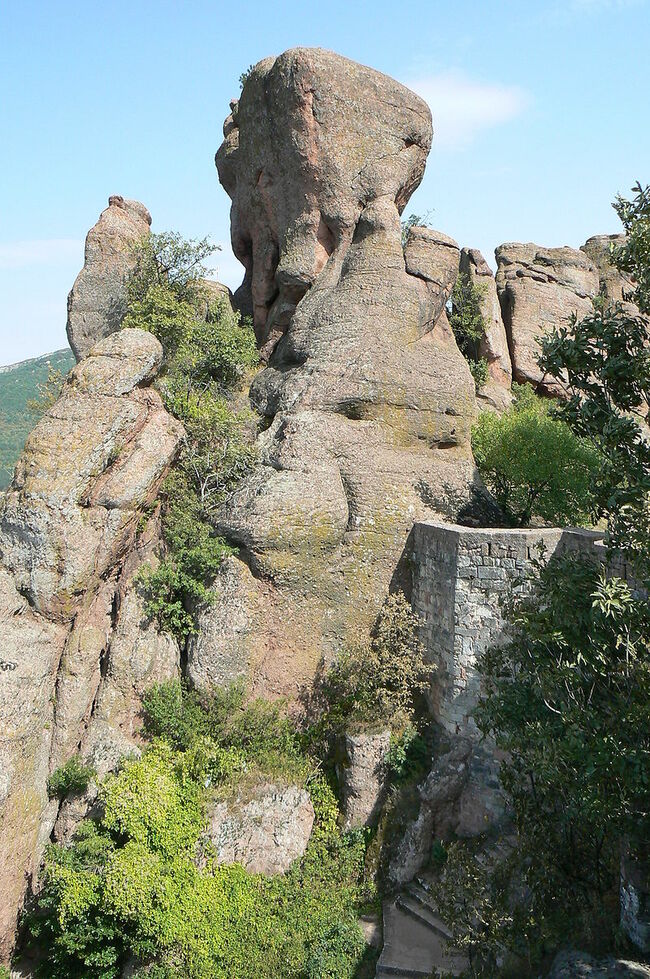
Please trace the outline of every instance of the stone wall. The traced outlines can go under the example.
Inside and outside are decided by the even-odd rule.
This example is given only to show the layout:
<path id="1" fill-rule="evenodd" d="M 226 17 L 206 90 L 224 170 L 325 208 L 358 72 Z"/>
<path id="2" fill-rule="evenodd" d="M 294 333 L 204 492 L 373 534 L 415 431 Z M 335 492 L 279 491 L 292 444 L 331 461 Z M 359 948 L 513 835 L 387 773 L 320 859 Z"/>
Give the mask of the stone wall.
<path id="1" fill-rule="evenodd" d="M 548 557 L 558 550 L 576 550 L 598 556 L 604 551 L 599 534 L 587 530 L 545 529 L 474 529 L 452 524 L 422 522 L 415 525 L 412 540 L 413 583 L 412 606 L 422 620 L 421 635 L 430 660 L 438 666 L 432 689 L 431 699 L 434 716 L 452 734 L 474 734 L 476 729 L 471 716 L 478 697 L 480 681 L 475 668 L 476 660 L 485 649 L 499 639 L 503 632 L 502 602 L 506 595 L 529 588 L 533 562 L 544 549 Z"/>

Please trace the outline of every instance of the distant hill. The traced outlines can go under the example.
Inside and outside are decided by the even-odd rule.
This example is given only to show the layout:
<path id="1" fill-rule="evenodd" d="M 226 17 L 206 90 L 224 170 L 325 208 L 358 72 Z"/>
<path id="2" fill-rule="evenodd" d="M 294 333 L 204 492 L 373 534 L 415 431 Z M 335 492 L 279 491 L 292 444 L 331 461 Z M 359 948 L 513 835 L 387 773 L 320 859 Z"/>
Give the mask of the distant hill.
<path id="1" fill-rule="evenodd" d="M 71 350 L 65 349 L 4 367 L 0 367 L 0 490 L 5 489 L 11 481 L 15 464 L 21 452 L 27 437 L 36 420 L 27 408 L 27 401 L 38 396 L 38 386 L 47 380 L 49 364 L 66 375 L 75 363 L 74 355 Z"/>

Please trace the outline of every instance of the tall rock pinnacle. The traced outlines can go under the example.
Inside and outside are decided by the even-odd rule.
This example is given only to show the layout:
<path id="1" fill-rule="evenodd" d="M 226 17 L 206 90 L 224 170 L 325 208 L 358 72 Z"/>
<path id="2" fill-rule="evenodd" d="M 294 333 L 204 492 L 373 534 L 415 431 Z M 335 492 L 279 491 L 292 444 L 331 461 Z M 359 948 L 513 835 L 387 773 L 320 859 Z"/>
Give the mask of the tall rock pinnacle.
<path id="1" fill-rule="evenodd" d="M 355 632 L 367 630 L 379 610 L 414 521 L 436 515 L 456 518 L 470 501 L 475 478 L 469 435 L 475 412 L 474 384 L 443 312 L 458 269 L 459 251 L 454 241 L 424 229 L 413 229 L 403 249 L 399 215 L 421 180 L 433 133 L 428 105 L 402 85 L 377 72 L 322 49 L 295 48 L 253 67 L 224 127 L 225 139 L 216 156 L 220 180 L 231 197 L 232 246 L 247 270 L 235 301 L 253 316 L 258 341 L 268 365 L 253 381 L 250 400 L 267 422 L 258 442 L 260 464 L 219 516 L 219 529 L 241 547 L 220 584 L 239 613 L 226 620 L 215 603 L 190 654 L 189 671 L 198 682 L 248 669 L 261 691 L 291 693 L 312 675 L 321 656 L 328 657 Z"/>

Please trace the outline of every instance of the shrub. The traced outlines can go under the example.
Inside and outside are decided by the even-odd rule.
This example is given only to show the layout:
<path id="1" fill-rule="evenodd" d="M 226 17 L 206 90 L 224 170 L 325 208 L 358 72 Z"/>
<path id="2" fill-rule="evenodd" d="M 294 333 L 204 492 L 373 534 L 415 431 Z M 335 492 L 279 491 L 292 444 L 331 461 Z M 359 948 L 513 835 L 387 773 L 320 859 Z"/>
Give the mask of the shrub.
<path id="1" fill-rule="evenodd" d="M 486 383 L 488 379 L 488 363 L 485 358 L 481 358 L 475 361 L 468 361 L 468 365 L 473 378 L 474 379 L 476 391 L 479 391 Z"/>
<path id="2" fill-rule="evenodd" d="M 485 334 L 485 326 L 481 306 L 485 287 L 475 282 L 469 271 L 461 271 L 458 275 L 452 292 L 449 315 L 449 322 L 458 346 L 467 362 L 473 377 L 477 391 L 486 383 L 488 376 L 488 362 L 479 355 L 480 343 Z"/>
<path id="3" fill-rule="evenodd" d="M 206 735 L 208 731 L 207 715 L 196 691 L 188 689 L 181 681 L 174 680 L 156 684 L 144 694 L 142 705 L 144 724 L 144 732 L 150 738 L 163 738 L 175 749 L 184 750 L 190 747 L 195 740 Z"/>
<path id="4" fill-rule="evenodd" d="M 430 227 L 429 218 L 431 212 L 427 211 L 424 215 L 419 215 L 412 213 L 406 218 L 401 221 L 401 235 L 402 247 L 405 248 L 408 238 L 410 229 L 413 227 Z"/>
<path id="5" fill-rule="evenodd" d="M 431 745 L 426 737 L 411 724 L 408 724 L 400 734 L 391 733 L 390 747 L 385 759 L 385 764 L 393 782 L 402 782 L 412 777 L 415 773 L 424 774 L 431 762 Z"/>
<path id="6" fill-rule="evenodd" d="M 529 387 L 515 388 L 516 400 L 514 405 L 500 416 L 492 412 L 481 413 L 472 434 L 472 447 L 479 472 L 509 523 L 515 526 L 527 526 L 534 517 L 551 524 L 588 524 L 597 507 L 594 485 L 602 458 L 591 442 L 576 436 L 564 422 L 551 417 L 549 403 L 535 396 Z"/>
<path id="7" fill-rule="evenodd" d="M 61 799 L 70 794 L 79 794 L 84 792 L 95 775 L 95 769 L 90 765 L 84 765 L 76 754 L 63 765 L 58 768 L 48 777 L 47 784 L 48 795 L 52 798 L 57 797 Z"/>
<path id="8" fill-rule="evenodd" d="M 481 309 L 482 290 L 474 281 L 470 273 L 466 271 L 458 274 L 452 293 L 449 321 L 460 351 L 469 360 L 478 361 L 478 346 L 485 333 L 485 326 Z"/>
<path id="9" fill-rule="evenodd" d="M 211 784 L 229 783 L 243 771 L 248 771 L 250 779 L 260 772 L 269 777 L 304 782 L 313 774 L 313 765 L 302 753 L 299 734 L 294 724 L 283 711 L 283 704 L 257 699 L 245 703 L 244 687 L 237 684 L 202 696 L 175 680 L 154 686 L 146 695 L 143 704 L 146 732 L 151 736 L 164 738 L 171 746 L 182 749 L 186 754 L 186 762 L 198 778 L 209 779 Z"/>
<path id="10" fill-rule="evenodd" d="M 37 397 L 27 400 L 26 405 L 28 410 L 35 418 L 39 418 L 54 405 L 59 398 L 61 394 L 65 380 L 65 373 L 48 363 L 48 372 L 45 381 L 37 384 Z"/>
<path id="11" fill-rule="evenodd" d="M 168 550 L 158 568 L 142 573 L 146 614 L 183 643 L 194 630 L 196 609 L 212 600 L 211 584 L 224 558 L 233 552 L 209 525 L 213 514 L 254 463 L 252 414 L 248 410 L 234 408 L 231 395 L 258 361 L 253 329 L 241 322 L 225 300 L 212 301 L 201 279 L 206 273 L 204 262 L 214 249 L 207 241 L 186 241 L 174 234 L 150 235 L 137 246 L 137 264 L 127 283 L 128 309 L 122 326 L 148 329 L 160 339 L 164 350 L 164 370 L 159 382 L 166 408 L 183 422 L 186 434 L 181 455 L 163 489 L 163 536 Z"/>
<path id="12" fill-rule="evenodd" d="M 352 979 L 365 947 L 356 921 L 362 898 L 365 834 L 342 834 L 338 828 L 338 809 L 332 791 L 309 759 L 301 755 L 296 733 L 279 706 L 255 701 L 247 705 L 239 686 L 204 698 L 174 682 L 156 686 L 145 698 L 145 729 L 162 739 L 101 784 L 100 793 L 105 811 L 97 823 L 84 823 L 70 847 L 50 845 L 46 853 L 43 888 L 28 923 L 31 940 L 43 953 L 40 975 L 49 979 L 80 979 L 89 975 L 118 979 L 127 960 L 133 956 L 143 965 L 140 974 L 170 979 L 230 979 L 235 976 L 299 979 L 309 976 Z M 259 763 L 273 751 L 303 765 L 316 816 L 306 854 L 283 876 L 268 879 L 247 873 L 241 866 L 218 866 L 201 840 L 205 800 L 215 784 L 232 778 L 237 764 Z M 204 853 L 201 867 L 194 858 L 198 849 Z"/>
<path id="13" fill-rule="evenodd" d="M 318 693 L 324 715 L 318 726 L 321 735 L 328 730 L 339 732 L 351 725 L 385 725 L 395 723 L 401 726 L 414 711 L 417 698 L 429 685 L 434 666 L 424 662 L 423 649 L 417 635 L 417 620 L 409 604 L 401 592 L 388 597 L 378 618 L 370 642 L 344 651 L 322 679 Z"/>
<path id="14" fill-rule="evenodd" d="M 203 519 L 203 512 L 200 501 L 183 480 L 183 474 L 176 471 L 167 481 L 163 492 L 166 502 L 163 520 L 163 525 L 168 554 L 155 569 L 144 570 L 139 578 L 145 593 L 145 612 L 149 618 L 157 620 L 161 628 L 183 640 L 195 631 L 194 614 L 197 606 L 208 604 L 214 599 L 209 586 L 216 575 L 224 558 L 234 552 L 223 539 L 217 536 Z"/>

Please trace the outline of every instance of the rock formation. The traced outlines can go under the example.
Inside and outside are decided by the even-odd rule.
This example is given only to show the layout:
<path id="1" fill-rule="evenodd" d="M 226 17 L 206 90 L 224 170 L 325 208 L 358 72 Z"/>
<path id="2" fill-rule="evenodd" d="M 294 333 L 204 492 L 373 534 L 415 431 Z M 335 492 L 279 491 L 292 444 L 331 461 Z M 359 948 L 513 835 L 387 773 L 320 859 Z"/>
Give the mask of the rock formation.
<path id="1" fill-rule="evenodd" d="M 650 966 L 646 964 L 619 959 L 609 958 L 597 960 L 589 954 L 577 951 L 561 952 L 556 956 L 549 974 L 549 979 L 650 979 Z"/>
<path id="2" fill-rule="evenodd" d="M 416 817 L 408 824 L 389 867 L 389 878 L 394 885 L 400 886 L 411 881 L 429 861 L 432 847 L 436 839 L 470 838 L 492 831 L 504 823 L 506 814 L 504 795 L 498 780 L 498 764 L 491 750 L 467 738 L 459 737 L 451 740 L 449 750 L 436 758 L 428 775 L 418 787 L 419 809 Z"/>
<path id="3" fill-rule="evenodd" d="M 344 759 L 338 769 L 345 828 L 350 829 L 365 826 L 375 826 L 378 821 L 385 798 L 388 785 L 388 774 L 386 768 L 386 756 L 390 748 L 391 730 L 384 730 L 377 733 L 346 734 L 344 738 Z"/>
<path id="4" fill-rule="evenodd" d="M 84 266 L 76 279 L 68 298 L 67 337 L 77 360 L 81 360 L 98 341 L 119 329 L 125 313 L 125 278 L 135 265 L 134 245 L 149 233 L 152 217 L 141 203 L 115 195 L 109 197 L 108 205 L 86 237 Z"/>
<path id="5" fill-rule="evenodd" d="M 479 250 L 471 248 L 463 248 L 460 255 L 460 273 L 468 276 L 470 280 L 478 289 L 481 312 L 485 328 L 485 334 L 479 344 L 478 354 L 488 362 L 488 379 L 480 392 L 480 397 L 498 409 L 505 409 L 511 401 L 510 390 L 512 382 L 512 367 L 507 337 L 502 317 L 494 275 Z"/>
<path id="6" fill-rule="evenodd" d="M 314 820 L 314 809 L 308 792 L 295 786 L 280 787 L 272 784 L 261 784 L 252 791 L 252 798 L 244 799 L 239 797 L 232 801 L 216 803 L 208 818 L 208 836 L 219 863 L 239 863 L 252 873 L 273 875 L 286 872 L 293 861 L 304 854 L 311 834 Z"/>
<path id="7" fill-rule="evenodd" d="M 291 693 L 313 674 L 321 655 L 330 655 L 346 637 L 367 629 L 378 612 L 415 519 L 438 512 L 454 517 L 469 504 L 476 481 L 469 441 L 475 406 L 473 382 L 443 313 L 457 270 L 458 248 L 450 239 L 425 229 L 413 229 L 403 251 L 399 215 L 421 179 L 432 137 L 430 110 L 417 96 L 387 77 L 324 50 L 296 48 L 253 67 L 224 127 L 225 138 L 216 158 L 220 179 L 232 199 L 232 243 L 247 272 L 234 300 L 253 314 L 257 337 L 268 366 L 253 381 L 250 400 L 265 420 L 256 471 L 217 518 L 220 530 L 241 549 L 237 585 L 237 627 L 230 633 L 221 615 L 216 645 L 196 644 L 188 666 L 193 676 L 219 674 L 222 649 L 235 645 L 259 687 L 269 693 Z"/>
<path id="8" fill-rule="evenodd" d="M 590 237 L 580 249 L 588 256 L 597 270 L 599 278 L 599 291 L 608 299 L 615 302 L 621 302 L 631 315 L 638 315 L 639 311 L 637 306 L 626 298 L 634 290 L 634 284 L 630 278 L 620 272 L 613 263 L 611 249 L 615 249 L 623 245 L 626 239 L 624 234 L 612 234 L 610 235 L 597 235 Z"/>
<path id="9" fill-rule="evenodd" d="M 495 252 L 498 267 L 496 284 L 510 351 L 514 379 L 518 382 L 530 382 L 542 392 L 556 394 L 557 385 L 544 378 L 537 362 L 540 350 L 539 340 L 550 327 L 567 323 L 574 312 L 580 319 L 592 310 L 592 301 L 599 291 L 598 272 L 585 252 L 567 247 L 546 249 L 533 244 L 506 243 L 498 247 Z"/>
<path id="10" fill-rule="evenodd" d="M 261 419 L 256 467 L 214 518 L 217 528 L 239 551 L 225 561 L 214 585 L 215 602 L 201 611 L 186 652 L 185 672 L 195 687 L 208 688 L 246 676 L 253 694 L 299 698 L 321 663 L 368 633 L 390 588 L 409 583 L 404 549 L 418 520 L 480 521 L 485 495 L 471 458 L 470 431 L 476 412 L 474 384 L 444 312 L 460 267 L 482 286 L 482 307 L 487 330 L 480 352 L 490 365 L 485 397 L 498 407 L 506 405 L 512 377 L 553 393 L 535 363 L 544 328 L 589 311 L 599 285 L 613 299 L 626 287 L 607 259 L 608 237 L 591 238 L 580 251 L 511 244 L 498 248 L 496 283 L 479 251 L 463 249 L 441 232 L 413 226 L 402 245 L 400 215 L 423 175 L 433 133 L 429 109 L 417 96 L 382 74 L 320 49 L 297 48 L 255 65 L 229 115 L 216 161 L 220 179 L 232 199 L 232 242 L 246 275 L 234 301 L 252 317 L 265 368 L 253 379 L 249 396 Z M 176 641 L 146 621 L 138 571 L 155 563 L 161 539 L 155 497 L 185 435 L 151 385 L 161 365 L 162 349 L 151 333 L 120 329 L 125 309 L 125 278 L 134 265 L 133 244 L 149 233 L 150 215 L 139 203 L 113 196 L 86 240 L 85 264 L 69 296 L 67 330 L 77 361 L 60 398 L 33 430 L 0 509 L 0 618 L 4 639 L 0 667 L 0 960 L 8 958 L 24 889 L 36 878 L 43 846 L 50 837 L 66 842 L 97 799 L 97 785 L 62 803 L 47 798 L 47 776 L 78 751 L 102 776 L 138 746 L 141 697 L 154 682 L 180 675 L 181 652 Z M 398 886 L 414 875 L 430 853 L 434 834 L 472 835 L 499 824 L 505 814 L 493 756 L 462 736 L 437 761 L 419 788 L 419 814 L 409 827 L 390 875 Z M 279 873 L 304 852 L 312 829 L 314 810 L 304 789 L 262 784 L 251 795 L 215 805 L 207 831 L 221 861 L 240 861 L 253 872 Z M 347 825 L 373 824 L 385 790 L 382 764 L 391 737 L 385 732 L 347 738 L 348 765 L 341 772 Z M 453 583 L 452 553 L 446 548 L 441 585 L 431 600 L 438 632 L 457 607 L 464 590 Z M 476 580 L 498 580 L 497 555 L 481 551 Z M 459 640 L 477 630 L 459 614 Z M 230 296 L 218 283 L 205 283 L 210 296 Z"/>
<path id="11" fill-rule="evenodd" d="M 149 333 L 125 329 L 98 342 L 67 378 L 62 395 L 32 431 L 0 510 L 0 617 L 3 632 L 2 683 L 0 690 L 0 941 L 0 956 L 8 953 L 26 880 L 37 872 L 40 854 L 57 817 L 58 801 L 47 799 L 46 776 L 81 748 L 102 774 L 133 746 L 142 692 L 156 680 L 176 675 L 180 656 L 176 643 L 143 622 L 141 599 L 134 579 L 139 566 L 152 558 L 157 539 L 156 516 L 141 530 L 142 511 L 155 500 L 160 483 L 177 452 L 183 433 L 182 426 L 167 414 L 157 393 L 149 387 L 163 357 L 159 342 Z"/>

